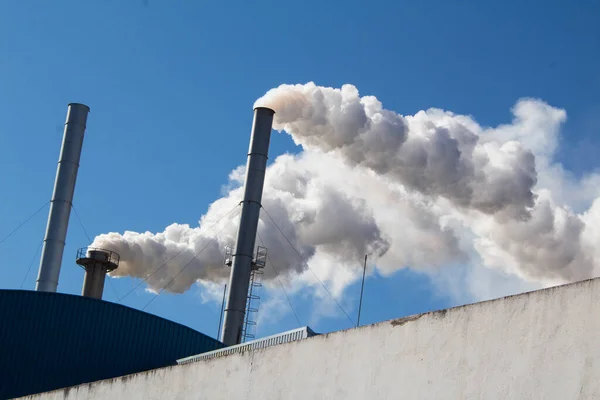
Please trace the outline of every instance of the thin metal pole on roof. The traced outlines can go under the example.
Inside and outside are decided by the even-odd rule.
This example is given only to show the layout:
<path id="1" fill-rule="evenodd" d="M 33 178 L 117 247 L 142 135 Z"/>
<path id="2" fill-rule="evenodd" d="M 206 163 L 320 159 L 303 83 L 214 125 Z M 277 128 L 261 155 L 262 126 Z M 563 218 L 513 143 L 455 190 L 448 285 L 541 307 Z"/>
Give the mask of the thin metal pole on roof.
<path id="1" fill-rule="evenodd" d="M 359 307 L 358 312 L 357 325 L 357 328 L 360 324 L 360 318 L 361 314 L 362 304 L 364 289 L 365 276 L 366 272 L 367 259 L 367 255 L 365 255 L 363 271 L 362 282 Z"/>
<path id="2" fill-rule="evenodd" d="M 225 284 L 224 287 L 223 294 L 222 305 L 220 314 L 220 318 L 219 322 L 217 338 L 219 341 L 220 337 L 221 330 L 222 324 L 222 320 L 224 311 L 225 301 L 226 296 L 227 284 Z"/>

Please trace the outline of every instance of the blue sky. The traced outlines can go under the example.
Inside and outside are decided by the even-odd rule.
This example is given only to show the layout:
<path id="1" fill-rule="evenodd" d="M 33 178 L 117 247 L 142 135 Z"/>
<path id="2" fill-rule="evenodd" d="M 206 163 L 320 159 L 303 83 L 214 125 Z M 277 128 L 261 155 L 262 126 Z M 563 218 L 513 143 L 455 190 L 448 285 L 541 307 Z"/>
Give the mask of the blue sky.
<path id="1" fill-rule="evenodd" d="M 407 115 L 433 106 L 471 115 L 484 126 L 510 122 L 510 107 L 521 97 L 537 97 L 568 111 L 569 119 L 564 129 L 559 160 L 577 175 L 595 168 L 600 122 L 600 29 L 597 25 L 600 5 L 592 1 L 496 1 L 470 2 L 427 1 L 315 2 L 236 1 L 222 2 L 137 0 L 30 2 L 11 0 L 0 3 L 0 170 L 0 238 L 50 199 L 67 103 L 82 102 L 91 107 L 74 204 L 90 236 L 112 231 L 160 231 L 173 222 L 195 225 L 210 203 L 219 197 L 230 171 L 245 161 L 254 101 L 269 89 L 283 83 L 314 83 L 336 87 L 351 82 L 364 94 L 376 95 L 387 108 Z M 405 269 L 388 278 L 373 276 L 367 280 L 362 322 L 369 323 L 453 305 L 460 301 L 439 289 L 427 276 Z M 43 237 L 47 214 L 45 209 L 0 246 L 1 288 L 20 288 L 32 259 L 34 262 L 22 288 L 34 289 L 39 259 L 38 246 Z M 220 305 L 203 303 L 197 288 L 182 295 L 160 295 L 146 310 L 215 336 Z M 84 272 L 74 264 L 76 249 L 89 243 L 76 217 L 72 215 L 58 291 L 79 294 Z M 314 319 L 318 303 L 301 295 L 291 299 L 302 322 L 322 332 L 350 326 L 344 314 Z M 295 327 L 297 323 L 290 312 L 260 328 L 261 335 Z M 272 138 L 271 155 L 300 151 L 288 136 L 276 134 Z M 118 279 L 105 289 L 106 300 L 117 301 L 113 289 L 122 296 L 138 283 L 131 279 Z M 139 309 L 153 297 L 141 289 L 124 299 L 125 304 Z M 347 289 L 346 305 L 354 318 L 360 287 L 356 284 Z"/>

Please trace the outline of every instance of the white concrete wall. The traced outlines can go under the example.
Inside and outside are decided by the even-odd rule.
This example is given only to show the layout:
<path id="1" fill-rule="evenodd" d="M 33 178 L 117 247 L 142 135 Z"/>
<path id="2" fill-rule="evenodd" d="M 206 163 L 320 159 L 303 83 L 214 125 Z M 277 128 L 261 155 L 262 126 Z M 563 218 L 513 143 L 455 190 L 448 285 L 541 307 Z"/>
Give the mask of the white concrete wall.
<path id="1" fill-rule="evenodd" d="M 250 400 L 283 399 L 583 399 L 600 398 L 600 279 L 569 285 L 467 306 L 400 319 L 312 338 L 251 353 L 157 370 L 29 397 L 33 399 L 246 399 Z"/>

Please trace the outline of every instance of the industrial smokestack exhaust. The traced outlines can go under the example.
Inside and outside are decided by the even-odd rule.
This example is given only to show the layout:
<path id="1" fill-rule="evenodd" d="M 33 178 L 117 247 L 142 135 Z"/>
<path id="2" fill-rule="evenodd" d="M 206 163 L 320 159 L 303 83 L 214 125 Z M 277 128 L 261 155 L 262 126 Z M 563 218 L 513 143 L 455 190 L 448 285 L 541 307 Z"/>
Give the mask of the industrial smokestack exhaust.
<path id="1" fill-rule="evenodd" d="M 76 262 L 79 265 L 86 271 L 82 291 L 82 296 L 91 298 L 102 299 L 106 274 L 118 268 L 119 260 L 119 255 L 114 252 L 102 249 L 89 247 L 91 248 L 83 248 L 78 250 Z"/>
<path id="2" fill-rule="evenodd" d="M 36 291 L 56 292 L 62 260 L 65 242 L 77 175 L 88 114 L 90 110 L 88 106 L 82 104 L 70 103 L 68 109 L 61 151 L 58 163 L 57 171 L 48 220 L 36 286 Z"/>
<path id="3" fill-rule="evenodd" d="M 254 111 L 254 118 L 247 162 L 244 193 L 238 233 L 236 243 L 232 257 L 232 265 L 229 286 L 229 291 L 224 316 L 224 320 L 221 341 L 228 346 L 239 344 L 241 340 L 248 292 L 253 260 L 255 242 L 259 218 L 265 174 L 268 156 L 268 151 L 273 120 L 274 110 L 263 107 L 257 107 Z"/>

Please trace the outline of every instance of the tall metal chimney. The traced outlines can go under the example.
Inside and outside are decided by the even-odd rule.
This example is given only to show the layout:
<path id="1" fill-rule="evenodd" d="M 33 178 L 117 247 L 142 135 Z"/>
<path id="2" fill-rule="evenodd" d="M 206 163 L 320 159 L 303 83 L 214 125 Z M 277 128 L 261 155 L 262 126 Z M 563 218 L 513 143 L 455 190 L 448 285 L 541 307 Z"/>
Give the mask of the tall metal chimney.
<path id="1" fill-rule="evenodd" d="M 102 249 L 92 247 L 79 249 L 77 256 L 76 263 L 82 267 L 86 271 L 82 291 L 82 296 L 102 299 L 106 274 L 118 268 L 119 260 L 119 256 L 117 253 Z"/>
<path id="2" fill-rule="evenodd" d="M 57 171 L 44 241 L 36 287 L 36 291 L 56 292 L 62 260 L 65 242 L 77 175 L 88 114 L 90 110 L 88 106 L 76 103 L 70 103 L 68 109 L 61 151 L 58 163 Z"/>
<path id="3" fill-rule="evenodd" d="M 244 193 L 240 222 L 236 243 L 232 257 L 232 266 L 229 284 L 229 291 L 224 316 L 224 320 L 221 341 L 228 346 L 241 343 L 245 312 L 254 253 L 254 249 L 260 211 L 266 166 L 268 157 L 268 151 L 273 120 L 274 110 L 258 106 L 254 111 L 254 118 L 247 162 Z"/>

